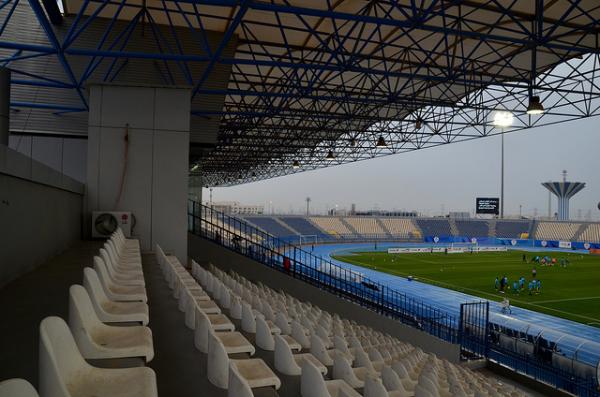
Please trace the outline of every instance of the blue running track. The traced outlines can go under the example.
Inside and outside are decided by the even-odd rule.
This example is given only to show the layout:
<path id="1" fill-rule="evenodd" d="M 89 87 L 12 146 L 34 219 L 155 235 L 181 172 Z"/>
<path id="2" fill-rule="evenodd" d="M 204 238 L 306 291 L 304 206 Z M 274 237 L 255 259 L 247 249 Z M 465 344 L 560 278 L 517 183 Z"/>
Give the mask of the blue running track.
<path id="1" fill-rule="evenodd" d="M 562 349 L 566 354 L 571 348 L 573 354 L 577 349 L 579 359 L 596 365 L 600 356 L 600 328 L 594 327 L 553 316 L 517 307 L 512 307 L 512 312 L 508 315 L 502 314 L 500 304 L 494 301 L 490 301 L 490 321 L 502 325 L 509 325 L 515 329 L 524 330 L 529 326 L 529 333 L 535 335 L 542 331 L 547 339 L 561 340 Z M 369 278 L 416 299 L 445 311 L 459 318 L 461 303 L 486 300 L 479 297 L 415 281 L 409 281 L 405 278 L 350 264 L 332 259 L 331 255 L 346 252 L 374 250 L 374 243 L 357 243 L 353 244 L 326 245 L 315 246 L 313 253 L 331 261 L 340 266 L 363 274 Z M 377 243 L 377 250 L 382 251 L 390 247 L 425 246 L 421 244 Z"/>

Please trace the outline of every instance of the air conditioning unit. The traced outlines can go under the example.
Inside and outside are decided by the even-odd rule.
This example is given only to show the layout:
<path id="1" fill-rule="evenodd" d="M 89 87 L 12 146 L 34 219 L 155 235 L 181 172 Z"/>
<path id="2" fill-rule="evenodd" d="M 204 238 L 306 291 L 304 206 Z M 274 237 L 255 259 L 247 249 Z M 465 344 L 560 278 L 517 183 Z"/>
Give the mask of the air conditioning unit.
<path id="1" fill-rule="evenodd" d="M 92 238 L 107 238 L 120 227 L 126 237 L 131 237 L 132 221 L 133 223 L 132 212 L 100 211 L 94 211 L 92 214 Z"/>

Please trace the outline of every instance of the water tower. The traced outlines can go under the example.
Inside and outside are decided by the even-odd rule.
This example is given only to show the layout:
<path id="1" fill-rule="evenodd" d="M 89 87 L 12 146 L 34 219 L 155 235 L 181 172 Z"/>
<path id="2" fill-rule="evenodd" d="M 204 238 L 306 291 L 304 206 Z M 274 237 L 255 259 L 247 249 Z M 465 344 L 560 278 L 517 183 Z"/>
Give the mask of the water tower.
<path id="1" fill-rule="evenodd" d="M 563 170 L 563 182 L 546 182 L 541 184 L 558 198 L 558 220 L 565 221 L 569 220 L 569 201 L 573 196 L 579 192 L 585 187 L 585 183 L 579 182 L 571 182 L 567 181 L 567 171 Z"/>

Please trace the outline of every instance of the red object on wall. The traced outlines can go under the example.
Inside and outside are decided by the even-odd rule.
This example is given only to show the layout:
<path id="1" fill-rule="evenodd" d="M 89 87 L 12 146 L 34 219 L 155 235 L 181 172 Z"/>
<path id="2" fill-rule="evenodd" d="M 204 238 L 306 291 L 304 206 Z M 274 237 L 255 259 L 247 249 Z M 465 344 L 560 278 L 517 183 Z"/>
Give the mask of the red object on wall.
<path id="1" fill-rule="evenodd" d="M 284 256 L 283 261 L 283 265 L 285 270 L 289 272 L 291 268 L 291 263 L 289 258 Z"/>

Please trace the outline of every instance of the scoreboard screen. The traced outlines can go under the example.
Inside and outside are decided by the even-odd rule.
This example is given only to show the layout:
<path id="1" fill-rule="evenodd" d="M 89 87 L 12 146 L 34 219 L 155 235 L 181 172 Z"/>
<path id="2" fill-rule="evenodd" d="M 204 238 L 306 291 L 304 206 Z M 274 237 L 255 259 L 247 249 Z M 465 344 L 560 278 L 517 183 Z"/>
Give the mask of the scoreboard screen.
<path id="1" fill-rule="evenodd" d="M 476 198 L 476 214 L 490 214 L 499 215 L 499 210 L 500 202 L 499 198 Z"/>

